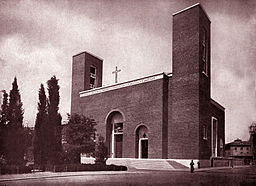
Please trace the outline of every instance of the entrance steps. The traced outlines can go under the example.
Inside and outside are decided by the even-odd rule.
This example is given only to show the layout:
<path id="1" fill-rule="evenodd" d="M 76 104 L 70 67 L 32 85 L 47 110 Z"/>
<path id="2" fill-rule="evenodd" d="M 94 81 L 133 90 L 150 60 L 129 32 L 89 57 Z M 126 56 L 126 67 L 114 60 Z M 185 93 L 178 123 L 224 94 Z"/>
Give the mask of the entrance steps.
<path id="1" fill-rule="evenodd" d="M 188 169 L 188 167 L 174 160 L 162 159 L 142 159 L 124 158 L 110 158 L 107 160 L 107 164 L 123 165 L 128 167 L 128 169 L 150 170 L 171 170 L 184 169 Z"/>
<path id="2" fill-rule="evenodd" d="M 188 167 L 184 165 L 173 160 L 167 160 L 168 163 L 173 167 L 175 168 L 173 169 L 187 169 Z"/>

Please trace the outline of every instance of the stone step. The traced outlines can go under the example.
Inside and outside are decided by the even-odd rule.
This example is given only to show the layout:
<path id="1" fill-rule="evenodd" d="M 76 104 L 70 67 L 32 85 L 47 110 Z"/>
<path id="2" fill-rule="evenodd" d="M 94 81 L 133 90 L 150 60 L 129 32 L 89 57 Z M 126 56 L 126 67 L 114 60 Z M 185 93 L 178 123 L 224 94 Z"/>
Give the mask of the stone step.
<path id="1" fill-rule="evenodd" d="M 132 161 L 130 164 L 130 166 L 135 168 L 137 169 L 141 169 L 158 170 L 168 170 L 173 169 L 171 170 L 175 169 L 165 160 L 140 160 L 138 161 Z"/>
<path id="2" fill-rule="evenodd" d="M 126 166 L 129 168 L 139 169 L 156 170 L 174 170 L 174 167 L 167 162 L 167 160 L 163 159 L 133 159 L 119 158 L 121 159 L 115 158 L 110 158 L 112 159 L 108 159 L 107 164 L 125 165 Z"/>
<path id="3" fill-rule="evenodd" d="M 129 170 L 134 169 L 154 170 L 167 170 L 184 169 L 188 169 L 189 167 L 190 160 L 185 160 L 165 159 L 143 159 L 125 158 L 110 158 L 107 160 L 107 164 L 122 165 L 127 166 Z M 93 164 L 95 159 L 93 158 L 86 158 L 84 157 L 81 159 L 82 163 L 86 163 Z"/>
<path id="4" fill-rule="evenodd" d="M 167 160 L 167 161 L 170 165 L 176 169 L 188 169 L 188 167 L 187 167 L 182 164 L 175 161 Z"/>

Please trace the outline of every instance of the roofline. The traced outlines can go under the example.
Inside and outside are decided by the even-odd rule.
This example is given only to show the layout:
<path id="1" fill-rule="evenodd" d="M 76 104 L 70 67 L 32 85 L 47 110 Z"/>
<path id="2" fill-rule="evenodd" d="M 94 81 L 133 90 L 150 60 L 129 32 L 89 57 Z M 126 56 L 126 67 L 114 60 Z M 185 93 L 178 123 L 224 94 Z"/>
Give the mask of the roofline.
<path id="1" fill-rule="evenodd" d="M 251 146 L 251 145 L 250 141 L 242 141 L 241 139 L 240 143 L 238 142 L 237 144 L 235 139 L 234 141 L 226 144 L 226 145 L 233 146 L 239 146 L 243 145 L 247 146 Z"/>
<path id="2" fill-rule="evenodd" d="M 229 144 L 225 144 L 225 146 L 251 146 L 251 144 L 233 144 L 227 143 Z"/>
<path id="3" fill-rule="evenodd" d="M 224 107 L 214 100 L 212 99 L 209 101 L 215 106 L 224 111 L 225 111 L 225 107 Z"/>
<path id="4" fill-rule="evenodd" d="M 209 20 L 211 22 L 210 18 L 206 12 L 205 10 L 200 3 L 197 3 L 193 5 L 183 9 L 179 11 L 172 14 L 174 16 L 181 13 L 193 8 L 197 6 L 199 6 L 203 11 L 206 16 Z"/>
<path id="5" fill-rule="evenodd" d="M 84 53 L 88 54 L 102 61 L 103 61 L 103 59 L 93 54 L 86 51 L 82 51 L 84 52 L 81 52 L 72 56 L 73 57 L 75 57 Z"/>
<path id="6" fill-rule="evenodd" d="M 152 75 L 146 76 L 139 78 L 127 81 L 114 84 L 110 85 L 103 86 L 92 89 L 86 90 L 79 92 L 80 97 L 88 96 L 84 94 L 86 94 L 91 95 L 107 91 L 111 91 L 110 90 L 101 91 L 101 90 L 106 89 L 107 89 L 111 88 L 112 89 L 111 90 L 127 87 L 122 85 L 125 85 L 133 82 L 140 81 L 146 79 L 155 77 L 160 76 L 164 76 L 162 77 L 166 76 L 170 78 L 171 76 L 172 78 L 172 73 L 160 72 L 162 73 L 157 73 Z M 153 81 L 158 79 L 159 78 L 152 80 L 148 80 L 151 81 Z M 141 84 L 142 83 L 137 83 L 133 85 Z M 115 87 L 117 88 L 113 88 L 113 89 L 111 87 Z M 131 85 L 126 85 L 129 86 L 133 86 Z M 147 82 L 148 82 L 148 81 L 144 81 Z M 101 92 L 96 92 L 99 91 Z M 161 79 L 160 77 L 159 79 Z M 119 87 L 120 86 L 122 87 Z"/>

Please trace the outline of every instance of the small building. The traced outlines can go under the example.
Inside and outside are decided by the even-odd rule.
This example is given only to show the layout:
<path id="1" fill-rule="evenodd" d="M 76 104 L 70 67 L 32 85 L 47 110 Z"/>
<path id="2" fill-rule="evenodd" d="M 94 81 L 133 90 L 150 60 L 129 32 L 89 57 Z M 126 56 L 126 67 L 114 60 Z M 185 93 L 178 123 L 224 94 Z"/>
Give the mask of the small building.
<path id="1" fill-rule="evenodd" d="M 225 145 L 225 156 L 228 157 L 240 159 L 244 159 L 245 161 L 245 163 L 251 161 L 253 157 L 251 145 L 250 141 L 242 141 L 241 139 L 237 139 L 232 142 Z"/>

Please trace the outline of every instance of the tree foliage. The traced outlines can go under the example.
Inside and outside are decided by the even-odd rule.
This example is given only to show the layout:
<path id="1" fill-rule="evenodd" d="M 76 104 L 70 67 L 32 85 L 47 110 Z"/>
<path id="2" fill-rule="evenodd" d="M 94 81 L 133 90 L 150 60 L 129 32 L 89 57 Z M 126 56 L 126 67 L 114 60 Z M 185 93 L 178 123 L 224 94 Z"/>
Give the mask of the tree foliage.
<path id="1" fill-rule="evenodd" d="M 58 80 L 54 75 L 50 80 L 47 81 L 49 95 L 48 114 L 48 123 L 47 121 L 48 136 L 50 141 L 48 148 L 50 151 L 50 155 L 49 159 L 51 160 L 51 163 L 55 163 L 53 164 L 59 163 L 62 149 L 61 138 L 62 138 L 61 133 L 61 122 L 62 118 L 60 114 L 58 113 L 59 107 L 58 107 L 60 99 L 59 93 L 59 89 Z"/>
<path id="2" fill-rule="evenodd" d="M 7 111 L 7 120 L 5 140 L 5 156 L 7 160 L 8 164 L 23 164 L 24 162 L 24 147 L 23 126 L 23 112 L 21 99 L 19 91 L 17 82 L 17 78 L 15 77 L 13 82 L 12 84 L 12 88 L 9 95 L 9 103 Z"/>
<path id="3" fill-rule="evenodd" d="M 46 162 L 46 149 L 45 151 L 46 143 L 45 145 L 46 140 L 45 129 L 48 117 L 47 108 L 47 98 L 45 92 L 44 86 L 42 83 L 39 90 L 39 95 L 38 112 L 36 117 L 35 128 L 35 133 L 33 145 L 34 149 L 33 150 L 35 164 L 45 164 Z"/>
<path id="4" fill-rule="evenodd" d="M 70 118 L 66 128 L 65 137 L 67 142 L 66 149 L 66 153 L 70 154 L 74 154 L 73 155 L 74 158 L 70 160 L 72 164 L 73 163 L 79 163 L 80 161 L 80 154 L 83 153 L 87 154 L 92 156 L 95 150 L 95 136 L 96 128 L 95 130 L 96 122 L 92 119 L 88 118 L 82 115 L 75 114 L 70 117 Z"/>
<path id="5" fill-rule="evenodd" d="M 22 127 L 23 119 L 23 113 L 22 104 L 18 87 L 17 83 L 17 79 L 15 76 L 14 81 L 12 84 L 12 90 L 10 91 L 9 98 L 9 113 L 8 111 L 9 122 L 10 126 L 11 126 L 14 128 L 18 128 Z"/>
<path id="6" fill-rule="evenodd" d="M 39 91 L 39 96 L 38 111 L 36 119 L 35 127 L 34 148 L 34 158 L 36 164 L 56 164 L 60 163 L 60 157 L 62 149 L 61 142 L 61 116 L 58 111 L 59 109 L 58 105 L 60 100 L 59 91 L 58 79 L 54 76 L 46 82 L 48 87 L 49 98 L 47 99 L 45 92 L 44 86 L 41 84 Z"/>
<path id="7" fill-rule="evenodd" d="M 24 137 L 24 150 L 25 148 L 24 157 L 25 161 L 29 163 L 33 162 L 33 158 L 34 159 L 32 148 L 33 150 L 33 144 L 34 130 L 29 127 L 24 127 L 23 133 Z"/>
<path id="8" fill-rule="evenodd" d="M 1 106 L 0 115 L 0 124 L 1 126 L 5 126 L 7 124 L 8 120 L 7 116 L 8 114 L 8 95 L 4 89 L 3 94 L 3 102 Z"/>
<path id="9" fill-rule="evenodd" d="M 2 157 L 2 159 L 5 155 L 5 142 L 4 138 L 5 140 L 6 130 L 6 126 L 8 122 L 7 113 L 8 115 L 8 95 L 5 90 L 1 91 L 3 92 L 3 100 L 0 111 L 0 157 Z"/>
<path id="10" fill-rule="evenodd" d="M 95 158 L 95 163 L 106 164 L 106 162 L 108 158 L 108 149 L 105 144 L 104 139 L 104 137 L 100 136 L 99 136 L 97 141 L 96 144 L 95 152 L 94 156 Z"/>

